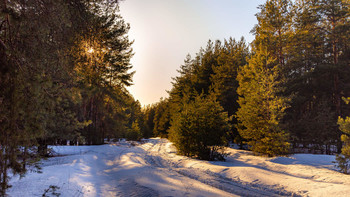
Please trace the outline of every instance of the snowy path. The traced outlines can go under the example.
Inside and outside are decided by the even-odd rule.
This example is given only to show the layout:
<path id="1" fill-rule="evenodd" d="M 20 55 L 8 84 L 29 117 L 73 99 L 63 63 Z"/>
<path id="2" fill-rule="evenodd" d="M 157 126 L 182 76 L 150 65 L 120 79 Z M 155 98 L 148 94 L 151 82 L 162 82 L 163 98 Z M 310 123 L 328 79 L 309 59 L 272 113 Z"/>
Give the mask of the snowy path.
<path id="1" fill-rule="evenodd" d="M 70 150 L 71 147 L 56 147 L 60 153 L 73 153 L 73 155 L 51 158 L 43 162 L 43 174 L 31 173 L 22 179 L 15 178 L 11 183 L 14 186 L 9 191 L 10 196 L 41 196 L 46 188 L 47 190 L 52 185 L 60 187 L 57 191 L 62 196 L 162 196 L 235 196 L 187 177 L 176 172 L 168 169 L 158 160 L 158 156 L 154 156 L 156 146 L 148 148 L 148 146 L 134 147 L 130 146 L 102 145 L 104 146 L 74 147 L 80 150 Z M 63 149 L 67 148 L 68 150 L 59 150 Z"/>
<path id="2" fill-rule="evenodd" d="M 247 151 L 228 149 L 231 154 L 226 162 L 215 162 L 201 161 L 176 155 L 173 146 L 166 139 L 150 139 L 147 143 L 137 146 L 131 146 L 126 143 L 117 145 L 87 146 L 62 146 L 54 147 L 54 150 L 65 156 L 51 158 L 43 162 L 43 174 L 30 173 L 22 179 L 13 178 L 11 182 L 13 186 L 9 191 L 10 196 L 40 196 L 52 185 L 60 187 L 57 191 L 62 196 L 175 196 L 347 196 L 350 192 L 350 177 L 339 173 L 332 170 L 331 161 L 335 157 L 322 155 L 297 155 L 287 158 L 280 157 L 274 158 L 265 158 L 253 156 Z"/>
<path id="3" fill-rule="evenodd" d="M 199 182 L 206 185 L 203 187 L 213 187 L 226 192 L 237 195 L 242 196 L 282 196 L 284 195 L 289 196 L 292 194 L 281 190 L 275 190 L 267 188 L 259 187 L 249 184 L 247 185 L 219 175 L 220 174 L 213 173 L 208 169 L 193 168 L 194 163 L 188 162 L 193 159 L 188 158 L 175 155 L 175 152 L 171 152 L 172 148 L 166 146 L 170 145 L 166 140 L 163 139 L 159 140 L 150 140 L 148 144 L 142 146 L 146 151 L 146 155 L 145 160 L 152 166 L 158 168 L 165 169 L 164 172 L 170 172 L 177 173 L 178 177 L 182 175 L 181 179 L 189 178 L 189 185 L 191 185 L 191 182 Z M 208 163 L 203 161 L 193 160 L 200 163 Z M 184 162 L 183 160 L 190 160 Z M 190 165 L 187 164 L 191 163 Z"/>

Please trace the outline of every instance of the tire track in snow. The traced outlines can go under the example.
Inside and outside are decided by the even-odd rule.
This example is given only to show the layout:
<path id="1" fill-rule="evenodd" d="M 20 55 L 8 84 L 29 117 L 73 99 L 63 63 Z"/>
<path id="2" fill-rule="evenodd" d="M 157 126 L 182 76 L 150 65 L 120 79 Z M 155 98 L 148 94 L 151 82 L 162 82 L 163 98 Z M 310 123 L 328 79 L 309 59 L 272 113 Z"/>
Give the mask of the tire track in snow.
<path id="1" fill-rule="evenodd" d="M 179 167 L 179 162 L 177 163 L 171 161 L 172 159 L 166 151 L 166 141 L 163 139 L 158 140 L 150 140 L 148 144 L 152 144 L 153 145 L 145 150 L 145 161 L 151 166 L 157 168 L 161 168 L 169 170 L 171 172 L 175 172 L 180 175 L 194 180 L 229 193 L 242 196 L 299 196 L 293 193 L 288 192 L 280 188 L 276 190 L 262 185 L 251 183 L 245 183 L 241 181 L 238 181 L 221 176 L 206 169 L 206 171 L 190 167 L 191 168 L 187 168 Z M 183 183 L 184 187 L 188 187 L 189 183 Z"/>
<path id="2" fill-rule="evenodd" d="M 164 164 L 163 161 L 168 161 L 161 158 L 161 156 L 165 156 L 163 155 L 165 154 L 161 153 L 161 146 L 164 146 L 164 143 L 156 143 L 146 149 L 144 149 L 145 151 L 144 158 L 146 162 L 151 166 L 149 167 L 158 168 L 162 168 L 163 171 L 167 171 L 166 173 L 171 176 L 174 176 L 174 173 L 176 173 L 176 176 L 184 176 L 171 169 L 171 167 L 173 166 Z M 193 189 L 191 184 L 185 183 L 181 178 L 180 180 L 181 184 L 182 184 L 186 191 L 184 194 L 184 196 L 188 196 L 189 195 L 191 190 Z"/>

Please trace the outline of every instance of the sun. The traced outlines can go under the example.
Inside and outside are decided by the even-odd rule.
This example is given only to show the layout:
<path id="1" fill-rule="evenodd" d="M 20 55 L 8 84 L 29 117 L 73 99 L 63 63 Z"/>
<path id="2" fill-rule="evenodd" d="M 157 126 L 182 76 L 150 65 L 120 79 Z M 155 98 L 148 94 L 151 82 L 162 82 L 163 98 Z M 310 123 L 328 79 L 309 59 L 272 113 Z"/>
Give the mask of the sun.
<path id="1" fill-rule="evenodd" d="M 95 50 L 91 47 L 86 51 L 89 53 L 93 53 L 94 51 Z"/>

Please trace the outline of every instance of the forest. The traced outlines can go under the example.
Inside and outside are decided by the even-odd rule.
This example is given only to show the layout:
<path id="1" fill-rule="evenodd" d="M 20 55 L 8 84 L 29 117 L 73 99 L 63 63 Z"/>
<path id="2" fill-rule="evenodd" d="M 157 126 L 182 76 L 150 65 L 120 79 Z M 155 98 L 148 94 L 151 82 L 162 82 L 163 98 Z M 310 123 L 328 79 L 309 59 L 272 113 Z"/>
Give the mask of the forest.
<path id="1" fill-rule="evenodd" d="M 117 138 L 135 135 L 138 120 L 140 116 L 141 106 L 125 88 L 133 83 L 130 60 L 133 55 L 132 44 L 127 35 L 129 27 L 118 13 L 118 5 L 117 1 L 54 0 L 8 1 L 1 1 L 0 26 L 0 174 L 0 196 L 4 195 L 5 190 L 9 187 L 8 183 L 9 173 L 22 175 L 32 168 L 41 157 L 49 156 L 48 145 L 53 144 L 102 144 L 104 138 Z"/>
<path id="2" fill-rule="evenodd" d="M 268 0 L 260 6 L 256 15 L 258 23 L 250 31 L 256 37 L 252 43 L 247 43 L 244 38 L 210 41 L 193 57 L 187 56 L 178 71 L 178 76 L 174 77 L 168 98 L 162 98 L 158 103 L 143 107 L 126 89 L 132 82 L 133 73 L 130 61 L 133 55 L 132 44 L 128 37 L 129 26 L 118 13 L 118 1 L 98 0 L 5 0 L 0 2 L 0 193 L 2 197 L 10 186 L 8 182 L 11 174 L 23 175 L 30 170 L 41 170 L 37 163 L 43 157 L 51 156 L 47 145 L 59 144 L 92 145 L 103 144 L 105 139 L 125 138 L 132 140 L 154 137 L 170 138 L 180 154 L 204 160 L 225 160 L 224 147 L 231 143 L 237 144 L 241 149 L 250 149 L 255 155 L 272 156 L 298 153 L 337 154 L 338 164 L 346 174 L 349 170 L 350 147 L 350 98 L 350 0 Z"/>
<path id="3" fill-rule="evenodd" d="M 258 155 L 274 156 L 297 153 L 336 154 L 342 153 L 338 158 L 340 165 L 346 166 L 349 161 L 349 127 L 349 110 L 348 100 L 350 88 L 350 28 L 349 1 L 339 0 L 269 0 L 259 7 L 260 12 L 256 14 L 258 22 L 250 32 L 256 37 L 250 45 L 242 38 L 238 40 L 231 38 L 224 40 L 208 41 L 207 46 L 203 48 L 193 57 L 188 55 L 178 71 L 179 75 L 174 78 L 168 98 L 162 99 L 157 103 L 144 109 L 146 125 L 153 135 L 170 138 L 182 154 L 199 158 L 212 160 L 217 159 L 218 150 L 230 142 L 236 143 L 242 148 L 251 150 Z"/>

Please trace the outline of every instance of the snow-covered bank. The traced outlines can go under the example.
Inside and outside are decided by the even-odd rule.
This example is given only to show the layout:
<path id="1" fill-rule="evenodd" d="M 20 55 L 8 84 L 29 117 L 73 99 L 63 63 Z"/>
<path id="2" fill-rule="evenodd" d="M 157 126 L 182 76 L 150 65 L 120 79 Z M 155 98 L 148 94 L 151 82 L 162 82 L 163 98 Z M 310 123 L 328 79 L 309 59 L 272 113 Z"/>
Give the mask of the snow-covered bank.
<path id="1" fill-rule="evenodd" d="M 177 155 L 173 146 L 165 139 L 150 139 L 144 144 L 137 146 L 131 146 L 127 144 L 113 144 L 98 146 L 64 146 L 52 147 L 55 152 L 64 156 L 54 157 L 43 161 L 43 174 L 30 173 L 22 179 L 15 177 L 11 180 L 12 187 L 9 191 L 10 196 L 41 196 L 50 185 L 58 186 L 57 192 L 64 196 L 238 196 L 326 196 L 348 196 L 350 192 L 350 176 L 336 172 L 333 168 L 334 156 L 302 154 L 298 154 L 287 157 L 268 158 L 253 156 L 250 152 L 232 149 L 226 149 L 230 154 L 225 162 L 214 162 L 202 161 Z"/>

